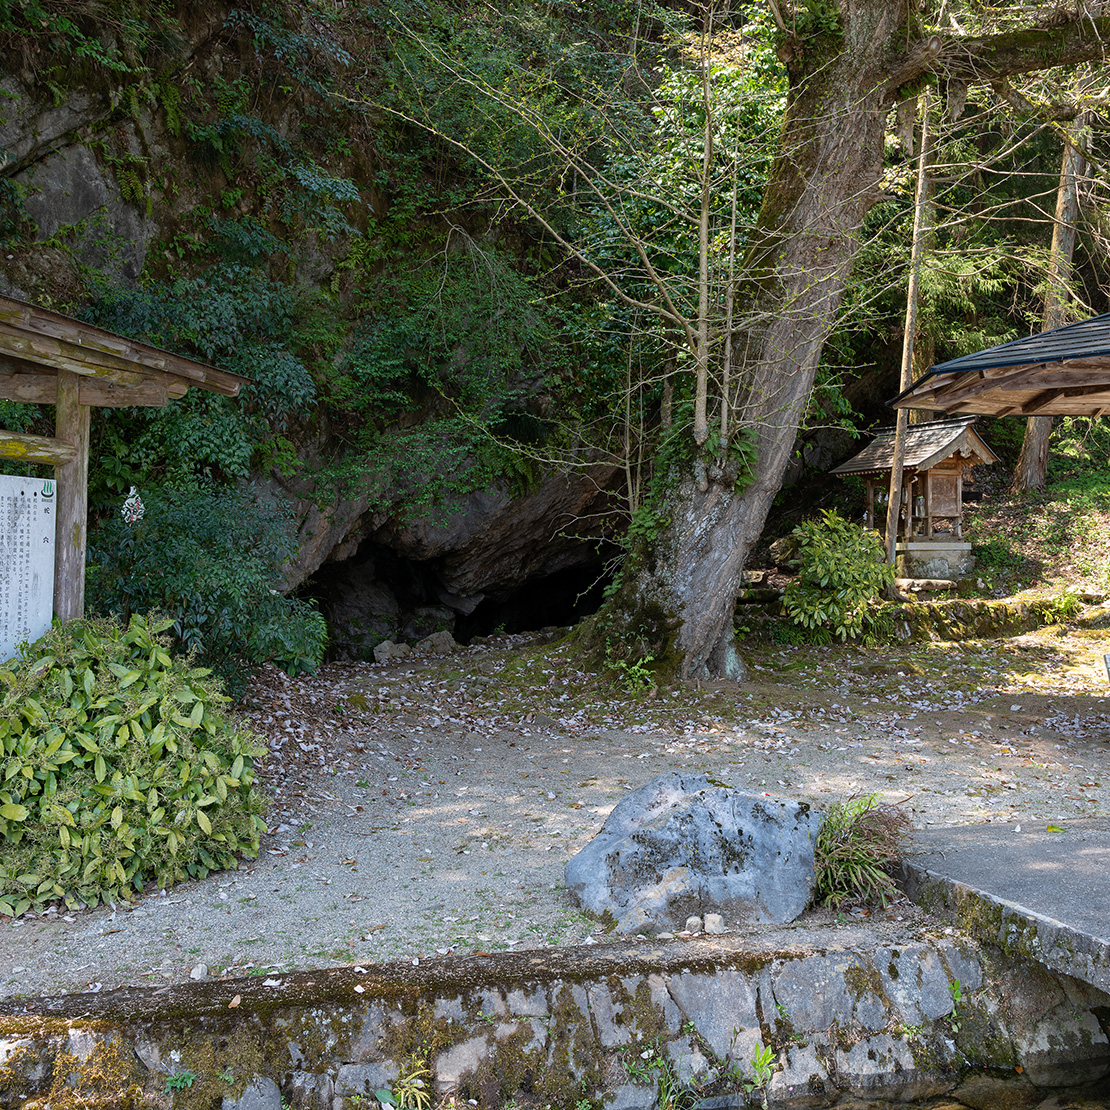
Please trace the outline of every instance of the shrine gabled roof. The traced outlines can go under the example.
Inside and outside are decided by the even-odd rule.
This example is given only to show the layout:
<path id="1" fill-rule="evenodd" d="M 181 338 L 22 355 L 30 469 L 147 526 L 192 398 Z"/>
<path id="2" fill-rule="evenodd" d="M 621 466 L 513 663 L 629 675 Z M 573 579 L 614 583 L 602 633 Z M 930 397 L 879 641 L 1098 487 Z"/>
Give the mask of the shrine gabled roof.
<path id="1" fill-rule="evenodd" d="M 966 417 L 953 420 L 935 421 L 909 425 L 906 432 L 904 468 L 922 472 L 928 470 L 955 454 L 978 463 L 993 463 L 998 459 L 972 427 L 976 417 Z M 830 473 L 843 476 L 889 472 L 893 463 L 895 433 L 893 427 L 879 430 L 871 443 L 854 457 L 834 468 Z"/>
<path id="2" fill-rule="evenodd" d="M 1110 412 L 1110 314 L 1104 314 L 937 364 L 893 401 L 893 407 L 931 409 L 951 413 L 970 412 L 994 415 L 1100 415 Z"/>
<path id="3" fill-rule="evenodd" d="M 79 376 L 82 403 L 94 405 L 163 405 L 194 387 L 234 397 L 249 379 L 166 351 L 49 310 L 13 298 L 0 296 L 0 398 L 53 404 L 58 370 L 71 371 Z"/>

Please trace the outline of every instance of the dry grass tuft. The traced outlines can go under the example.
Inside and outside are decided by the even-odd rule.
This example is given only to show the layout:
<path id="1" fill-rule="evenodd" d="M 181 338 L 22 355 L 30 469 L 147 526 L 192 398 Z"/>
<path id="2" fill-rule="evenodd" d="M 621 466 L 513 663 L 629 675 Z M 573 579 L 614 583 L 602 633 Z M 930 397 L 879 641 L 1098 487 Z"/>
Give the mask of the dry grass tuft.
<path id="1" fill-rule="evenodd" d="M 910 818 L 899 804 L 881 804 L 875 794 L 855 796 L 830 808 L 815 845 L 816 900 L 835 909 L 850 901 L 866 904 L 878 903 L 884 906 L 897 894 L 891 871 L 908 846 L 911 833 Z"/>

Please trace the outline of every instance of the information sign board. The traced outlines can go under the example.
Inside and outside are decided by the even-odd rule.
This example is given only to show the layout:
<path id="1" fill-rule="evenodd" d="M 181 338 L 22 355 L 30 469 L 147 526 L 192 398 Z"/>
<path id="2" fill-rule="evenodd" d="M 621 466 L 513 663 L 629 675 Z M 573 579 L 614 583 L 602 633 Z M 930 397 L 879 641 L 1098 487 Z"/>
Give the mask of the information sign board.
<path id="1" fill-rule="evenodd" d="M 34 641 L 50 627 L 52 617 L 55 553 L 56 485 L 52 479 L 28 478 L 0 475 L 0 660 L 12 659 L 21 640 Z"/>

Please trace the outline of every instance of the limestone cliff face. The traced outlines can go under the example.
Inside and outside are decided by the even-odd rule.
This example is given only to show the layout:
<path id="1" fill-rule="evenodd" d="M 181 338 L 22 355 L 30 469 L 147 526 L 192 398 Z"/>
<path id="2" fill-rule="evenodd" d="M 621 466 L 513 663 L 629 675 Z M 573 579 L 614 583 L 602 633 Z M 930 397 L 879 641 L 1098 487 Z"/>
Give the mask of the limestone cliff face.
<path id="1" fill-rule="evenodd" d="M 75 267 L 89 267 L 115 280 L 138 281 L 157 225 L 154 219 L 125 199 L 113 172 L 99 163 L 88 143 L 94 129 L 112 109 L 97 96 L 77 92 L 55 107 L 38 99 L 36 91 L 9 76 L 0 85 L 5 100 L 4 120 L 0 127 L 0 146 L 5 160 L 4 175 L 22 192 L 25 214 L 34 223 L 33 240 L 36 247 L 20 255 L 10 252 L 0 272 L 0 281 L 8 294 L 31 300 L 74 293 Z"/>
<path id="2" fill-rule="evenodd" d="M 75 271 L 85 268 L 114 282 L 136 283 L 143 273 L 150 242 L 174 226 L 178 213 L 195 202 L 205 189 L 192 185 L 180 144 L 168 133 L 165 115 L 148 96 L 125 109 L 122 102 L 129 85 L 109 72 L 98 74 L 75 58 L 69 79 L 57 84 L 61 59 L 54 59 L 48 73 L 43 67 L 43 46 L 36 41 L 14 37 L 2 59 L 4 74 L 0 81 L 0 173 L 18 193 L 33 247 L 23 252 L 11 250 L 0 261 L 0 284 L 12 295 L 64 303 L 81 299 Z M 228 14 L 222 4 L 199 5 L 186 34 L 175 35 L 171 49 L 157 62 L 156 70 L 170 85 L 191 69 L 206 50 L 208 75 L 226 61 L 212 45 Z M 102 30 L 100 38 L 111 46 L 110 32 Z"/>
<path id="3" fill-rule="evenodd" d="M 0 239 L 0 293 L 76 312 L 105 289 L 200 275 L 207 228 L 218 220 L 242 219 L 279 236 L 283 242 L 262 264 L 269 275 L 328 305 L 336 341 L 304 358 L 319 381 L 331 373 L 363 319 L 358 281 L 343 263 L 369 223 L 387 214 L 389 202 L 371 125 L 362 117 L 337 115 L 334 81 L 354 80 L 363 67 L 351 28 L 323 26 L 310 14 L 285 14 L 281 42 L 263 16 L 220 4 L 190 6 L 125 73 L 79 61 L 68 75 L 56 53 L 47 64 L 38 39 L 0 39 Z M 341 494 L 319 479 L 319 469 L 355 438 L 349 420 L 341 429 L 322 401 L 317 412 L 284 431 L 300 457 L 294 476 L 257 472 L 251 480 L 294 502 L 299 522 L 299 550 L 286 569 L 283 590 L 309 587 L 330 598 L 331 613 L 356 609 L 358 624 L 398 635 L 429 623 L 373 575 L 394 556 L 416 566 L 433 624 L 448 627 L 482 603 L 559 572 L 599 565 L 598 542 L 614 534 L 618 471 L 594 455 L 576 467 L 539 474 L 521 496 L 506 482 L 471 490 L 423 516 L 406 513 L 405 493 L 371 499 L 349 483 Z M 325 231 L 310 219 L 295 223 L 281 207 L 289 180 L 310 170 L 349 184 L 342 220 Z M 111 30 L 83 24 L 109 54 L 117 45 Z M 239 153 L 231 160 L 220 146 L 235 127 Z M 283 158 L 287 182 L 275 187 L 273 160 Z M 287 60 L 295 48 L 305 55 L 294 65 Z M 420 232 L 433 244 L 439 230 Z"/>

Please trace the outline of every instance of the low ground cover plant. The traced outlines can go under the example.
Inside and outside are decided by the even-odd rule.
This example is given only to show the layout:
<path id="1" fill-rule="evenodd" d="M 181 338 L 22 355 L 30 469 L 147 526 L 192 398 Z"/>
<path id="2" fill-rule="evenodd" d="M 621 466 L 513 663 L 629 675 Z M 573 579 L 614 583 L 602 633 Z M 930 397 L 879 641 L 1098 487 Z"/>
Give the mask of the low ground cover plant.
<path id="1" fill-rule="evenodd" d="M 213 673 L 171 653 L 164 632 L 172 622 L 134 615 L 126 628 L 106 619 L 59 624 L 14 659 L 0 666 L 0 914 L 14 916 L 62 899 L 70 906 L 129 899 L 148 881 L 168 884 L 237 865 L 238 856 L 257 857 L 265 801 L 255 785 L 254 764 L 266 752 L 257 737 L 235 726 L 223 712 L 228 700 Z"/>

